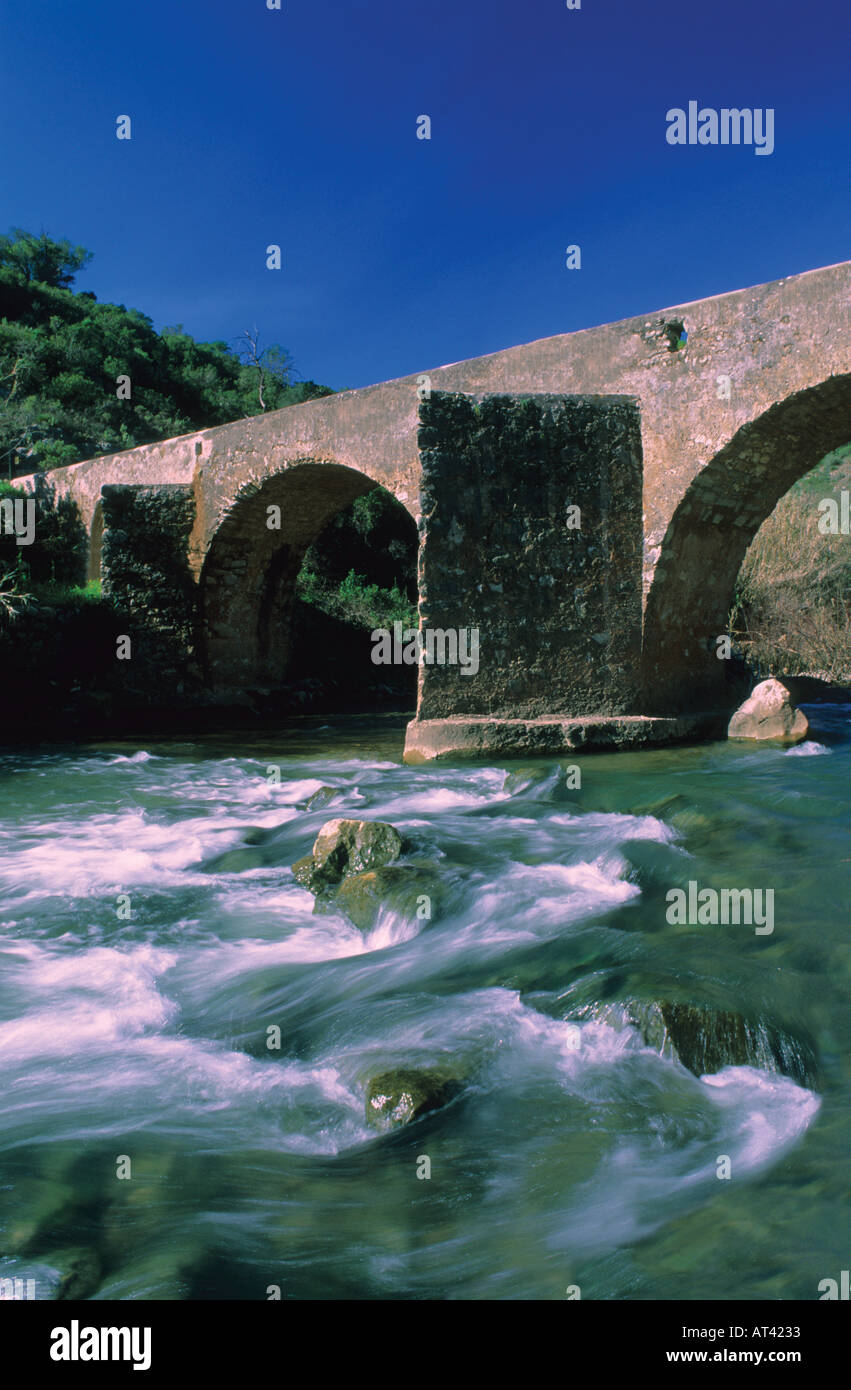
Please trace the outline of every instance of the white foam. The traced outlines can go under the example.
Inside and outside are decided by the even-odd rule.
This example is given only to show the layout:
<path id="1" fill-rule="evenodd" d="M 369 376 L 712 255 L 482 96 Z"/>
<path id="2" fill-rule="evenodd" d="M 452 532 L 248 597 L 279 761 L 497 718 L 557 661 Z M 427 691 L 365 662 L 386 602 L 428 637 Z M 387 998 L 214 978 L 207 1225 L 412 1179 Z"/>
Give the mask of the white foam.
<path id="1" fill-rule="evenodd" d="M 310 963 L 343 958 L 362 954 L 368 949 L 361 931 L 339 917 L 324 914 L 311 918 L 309 924 L 296 927 L 279 941 L 245 939 L 215 947 L 206 955 L 203 970 L 211 973 L 218 982 L 292 962 Z"/>
<path id="2" fill-rule="evenodd" d="M 411 787 L 403 792 L 386 796 L 381 803 L 383 812 L 387 815 L 409 813 L 439 814 L 449 811 L 476 808 L 509 800 L 508 794 L 503 792 L 505 773 L 497 769 L 481 768 L 460 772 L 443 771 L 438 784 L 432 772 L 423 777 L 420 782 L 414 781 Z"/>
<path id="3" fill-rule="evenodd" d="M 820 1097 L 787 1077 L 762 1071 L 748 1066 L 730 1066 L 715 1074 L 702 1076 L 701 1084 L 713 1100 L 732 1122 L 735 1156 L 748 1172 L 758 1169 L 773 1161 L 802 1135 L 820 1109 Z"/>
<path id="4" fill-rule="evenodd" d="M 185 871 L 215 854 L 240 845 L 246 822 L 242 813 L 222 814 L 174 821 L 152 820 L 141 809 L 112 816 L 92 816 L 82 821 L 67 819 L 42 828 L 40 839 L 15 851 L 6 851 L 0 866 L 0 882 L 6 885 L 7 901 L 24 902 L 46 895 L 86 897 L 99 893 L 120 893 L 135 885 L 155 883 L 158 887 L 186 884 L 190 880 Z M 277 828 L 298 816 L 296 809 L 280 807 L 254 817 L 255 824 L 265 828 Z"/>
<path id="5" fill-rule="evenodd" d="M 31 967 L 22 983 L 35 1005 L 17 1018 L 0 1023 L 0 1053 L 5 1067 L 37 1058 L 78 1056 L 85 1051 L 104 1051 L 123 1041 L 168 1025 L 177 1011 L 174 1003 L 160 994 L 156 981 L 177 959 L 173 953 L 142 945 L 126 952 L 102 947 L 72 953 L 30 945 L 28 953 Z"/>
<path id="6" fill-rule="evenodd" d="M 640 888 L 620 876 L 626 865 L 613 853 L 571 865 L 550 862 L 533 866 L 511 862 L 495 882 L 482 888 L 475 899 L 475 921 L 458 936 L 471 935 L 480 943 L 504 945 L 506 941 L 530 940 L 638 897 Z"/>
<path id="7" fill-rule="evenodd" d="M 832 749 L 820 743 L 810 740 L 806 740 L 800 744 L 791 748 L 786 752 L 786 756 L 816 756 L 832 753 Z"/>
<path id="8" fill-rule="evenodd" d="M 671 844 L 679 838 L 679 832 L 652 815 L 635 815 L 616 813 L 582 813 L 571 815 L 557 814 L 549 817 L 549 824 L 569 826 L 575 829 L 605 831 L 619 842 L 630 840 L 648 840 L 664 844 Z"/>

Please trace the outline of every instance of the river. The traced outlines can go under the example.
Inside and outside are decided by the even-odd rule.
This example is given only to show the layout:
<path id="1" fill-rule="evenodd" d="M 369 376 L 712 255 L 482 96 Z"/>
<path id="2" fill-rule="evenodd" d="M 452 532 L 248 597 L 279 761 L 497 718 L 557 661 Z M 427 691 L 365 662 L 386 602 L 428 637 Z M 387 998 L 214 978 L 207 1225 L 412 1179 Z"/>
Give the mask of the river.
<path id="1" fill-rule="evenodd" d="M 851 835 L 851 706 L 809 706 L 810 738 L 794 750 L 731 743 L 503 764 L 402 766 L 402 717 L 301 720 L 282 732 L 8 751 L 0 759 L 2 913 L 0 917 L 0 1278 L 30 1280 L 36 1297 L 287 1299 L 817 1299 L 817 1285 L 849 1265 L 847 1156 L 851 1147 Z M 411 921 L 387 910 L 367 935 L 334 913 L 318 914 L 288 867 L 308 852 L 322 823 L 337 816 L 387 820 L 403 832 L 441 890 L 435 920 Z M 635 1028 L 601 1020 L 595 1003 L 674 998 L 765 1017 L 815 1040 L 819 1076 L 808 1086 L 761 1066 L 736 1065 L 702 1078 L 647 1044 Z M 390 1134 L 376 1134 L 364 1120 L 365 1077 L 396 1066 L 453 1066 L 464 1088 L 446 1107 Z M 759 934 L 749 925 L 670 925 L 666 892 L 685 883 L 774 890 L 774 932 Z"/>

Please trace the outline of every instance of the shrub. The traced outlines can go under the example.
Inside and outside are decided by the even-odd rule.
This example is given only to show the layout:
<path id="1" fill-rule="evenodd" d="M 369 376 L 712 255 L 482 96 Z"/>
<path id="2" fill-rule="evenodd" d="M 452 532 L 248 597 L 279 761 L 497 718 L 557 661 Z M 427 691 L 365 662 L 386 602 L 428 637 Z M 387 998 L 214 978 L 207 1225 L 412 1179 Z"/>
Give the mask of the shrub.
<path id="1" fill-rule="evenodd" d="M 366 581 L 365 576 L 357 574 L 352 569 L 339 586 L 335 587 L 320 579 L 312 570 L 302 570 L 297 585 L 298 597 L 331 616 L 371 630 L 382 627 L 390 627 L 398 620 L 410 629 L 417 626 L 417 608 L 395 582 L 389 589 Z"/>
<path id="2" fill-rule="evenodd" d="M 730 624 L 739 652 L 761 679 L 770 674 L 810 674 L 838 682 L 851 682 L 851 536 L 821 534 L 819 530 L 818 498 L 830 495 L 835 485 L 821 467 L 783 498 L 755 536 L 741 566 Z"/>

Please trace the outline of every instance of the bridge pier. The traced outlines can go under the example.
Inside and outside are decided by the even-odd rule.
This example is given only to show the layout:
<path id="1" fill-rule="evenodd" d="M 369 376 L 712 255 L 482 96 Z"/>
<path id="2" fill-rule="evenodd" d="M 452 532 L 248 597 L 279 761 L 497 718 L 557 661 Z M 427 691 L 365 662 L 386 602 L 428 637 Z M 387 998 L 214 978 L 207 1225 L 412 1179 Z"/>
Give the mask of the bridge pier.
<path id="1" fill-rule="evenodd" d="M 444 659 L 420 662 L 417 715 L 407 729 L 405 757 L 409 763 L 452 754 L 552 753 L 587 746 L 619 746 L 690 736 L 694 720 L 651 719 L 640 714 L 642 591 L 642 453 L 638 403 L 627 397 L 432 394 L 420 407 L 421 506 L 419 563 L 420 621 L 424 642 L 430 632 L 457 634 L 452 642 L 433 643 L 439 653 L 468 649 L 471 631 L 479 635 L 476 667 Z"/>
<path id="2" fill-rule="evenodd" d="M 148 686 L 162 697 L 168 693 L 181 695 L 200 678 L 195 658 L 195 636 L 197 621 L 197 592 L 187 559 L 187 547 L 195 512 L 194 494 L 190 486 L 107 484 L 101 490 L 103 537 L 102 569 L 104 594 L 112 599 L 118 611 L 128 618 L 133 658 L 126 670 L 128 686 Z"/>

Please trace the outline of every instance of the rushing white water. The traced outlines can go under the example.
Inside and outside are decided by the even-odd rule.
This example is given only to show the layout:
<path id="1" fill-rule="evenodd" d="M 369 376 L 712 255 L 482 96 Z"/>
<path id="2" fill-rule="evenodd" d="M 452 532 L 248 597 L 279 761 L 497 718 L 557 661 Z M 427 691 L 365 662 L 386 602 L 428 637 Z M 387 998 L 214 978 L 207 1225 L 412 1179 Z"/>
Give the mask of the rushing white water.
<path id="1" fill-rule="evenodd" d="M 810 741 L 788 756 L 706 749 L 583 760 L 583 787 L 572 793 L 556 765 L 405 769 L 392 759 L 290 753 L 281 748 L 215 757 L 195 747 L 4 759 L 0 1044 L 4 1083 L 0 1104 L 0 1277 L 35 1277 L 43 1297 L 65 1288 L 69 1248 L 94 1252 L 91 1297 L 254 1296 L 285 1258 L 298 1296 L 314 1296 L 332 1266 L 338 1296 L 556 1297 L 576 1266 L 598 1297 L 677 1281 L 669 1242 L 684 1219 L 710 1232 L 718 1210 L 743 1214 L 821 1123 L 828 1151 L 847 1118 L 847 1098 L 837 1077 L 823 1090 L 744 1063 L 699 1077 L 636 1030 L 587 1018 L 582 1007 L 603 999 L 687 997 L 712 1008 L 771 1016 L 828 1037 L 828 1061 L 845 1042 L 835 983 L 848 949 L 838 929 L 807 934 L 808 912 L 830 920 L 833 885 L 811 874 L 813 848 L 837 833 L 843 787 L 808 770 L 843 763 L 846 747 Z M 411 841 L 410 861 L 433 876 L 441 911 L 422 921 L 388 905 L 365 933 L 332 908 L 321 913 L 290 872 L 325 820 L 342 814 L 391 821 Z M 670 929 L 663 895 L 684 876 L 715 881 L 778 889 L 778 933 L 762 941 L 741 929 Z M 460 1079 L 459 1095 L 407 1131 L 380 1137 L 366 1123 L 364 1096 L 368 1078 L 391 1067 L 445 1068 Z M 827 1261 L 830 1221 L 803 1185 L 790 1204 L 791 1225 L 812 1223 Z M 657 1273 L 643 1274 L 638 1242 L 661 1241 Z M 428 1183 L 416 1179 L 416 1158 L 425 1153 L 434 1167 Z M 137 1165 L 126 1185 L 115 1176 L 121 1154 Z M 817 1144 L 806 1162 L 826 1163 Z M 759 1256 L 772 1269 L 770 1240 Z M 724 1155 L 733 1177 L 717 1175 Z"/>

